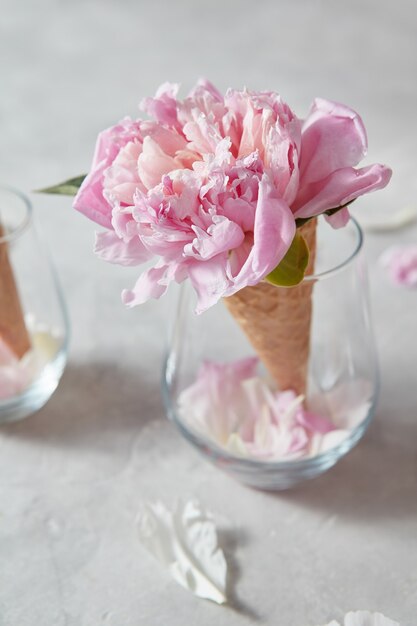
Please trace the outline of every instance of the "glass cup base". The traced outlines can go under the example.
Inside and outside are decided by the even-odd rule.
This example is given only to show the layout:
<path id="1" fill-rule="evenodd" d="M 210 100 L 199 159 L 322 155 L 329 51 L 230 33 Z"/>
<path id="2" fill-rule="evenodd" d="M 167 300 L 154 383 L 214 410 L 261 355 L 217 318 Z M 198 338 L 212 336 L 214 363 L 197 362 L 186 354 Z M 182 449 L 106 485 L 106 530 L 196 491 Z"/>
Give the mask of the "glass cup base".
<path id="1" fill-rule="evenodd" d="M 169 366 L 168 361 L 164 368 L 162 387 L 162 393 L 167 416 L 174 424 L 184 438 L 205 458 L 215 466 L 248 487 L 268 491 L 283 491 L 294 487 L 306 481 L 316 478 L 330 469 L 350 451 L 355 447 L 365 434 L 375 413 L 376 403 L 370 406 L 367 415 L 355 429 L 338 445 L 323 453 L 307 458 L 290 461 L 258 461 L 253 459 L 241 458 L 228 453 L 207 438 L 192 430 L 178 415 L 169 380 Z"/>
<path id="2" fill-rule="evenodd" d="M 46 365 L 30 386 L 26 388 L 23 392 L 11 398 L 0 400 L 0 424 L 8 423 L 18 421 L 27 417 L 42 408 L 53 394 L 57 387 L 66 364 L 67 357 L 66 350 L 61 350 L 53 360 Z"/>

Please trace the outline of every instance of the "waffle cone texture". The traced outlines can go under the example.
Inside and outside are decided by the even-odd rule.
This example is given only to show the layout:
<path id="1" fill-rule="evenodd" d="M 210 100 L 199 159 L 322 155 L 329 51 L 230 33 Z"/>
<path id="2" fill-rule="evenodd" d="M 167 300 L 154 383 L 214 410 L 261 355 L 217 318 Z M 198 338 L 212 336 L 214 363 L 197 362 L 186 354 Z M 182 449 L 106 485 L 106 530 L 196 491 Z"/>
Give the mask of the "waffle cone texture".
<path id="1" fill-rule="evenodd" d="M 305 394 L 310 346 L 310 333 L 312 313 L 312 297 L 313 281 L 308 281 L 293 287 L 278 287 L 265 282 L 244 288 L 235 294 L 224 299 L 227 308 L 240 326 L 280 390 L 292 389 L 298 394 Z M 313 219 L 298 229 L 306 241 L 310 251 L 309 261 L 306 274 L 313 274 L 316 250 L 316 219 Z"/>
<path id="2" fill-rule="evenodd" d="M 23 312 L 18 291 L 9 257 L 7 242 L 0 242 L 0 337 L 19 359 L 24 356 L 31 346 L 28 332 L 25 324 Z M 5 233 L 4 229 L 0 223 L 0 241 Z"/>

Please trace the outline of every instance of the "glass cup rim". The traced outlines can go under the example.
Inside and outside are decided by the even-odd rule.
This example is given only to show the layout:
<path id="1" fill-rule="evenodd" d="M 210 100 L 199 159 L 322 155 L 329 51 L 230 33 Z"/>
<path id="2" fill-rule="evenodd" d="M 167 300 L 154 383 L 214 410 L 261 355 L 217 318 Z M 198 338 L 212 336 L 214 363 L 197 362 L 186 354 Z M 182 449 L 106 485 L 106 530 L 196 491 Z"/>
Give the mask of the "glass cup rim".
<path id="1" fill-rule="evenodd" d="M 340 272 L 353 262 L 359 253 L 363 246 L 364 237 L 362 228 L 356 219 L 351 214 L 348 223 L 353 225 L 357 238 L 356 244 L 350 254 L 341 262 L 336 265 L 318 273 L 316 273 L 305 275 L 300 284 L 312 282 L 315 282 L 332 277 Z"/>
<path id="2" fill-rule="evenodd" d="M 28 197 L 21 191 L 11 186 L 5 185 L 0 185 L 0 193 L 5 192 L 19 199 L 21 202 L 24 209 L 24 215 L 20 222 L 11 230 L 0 237 L 0 244 L 12 242 L 20 237 L 32 221 L 33 207 Z"/>

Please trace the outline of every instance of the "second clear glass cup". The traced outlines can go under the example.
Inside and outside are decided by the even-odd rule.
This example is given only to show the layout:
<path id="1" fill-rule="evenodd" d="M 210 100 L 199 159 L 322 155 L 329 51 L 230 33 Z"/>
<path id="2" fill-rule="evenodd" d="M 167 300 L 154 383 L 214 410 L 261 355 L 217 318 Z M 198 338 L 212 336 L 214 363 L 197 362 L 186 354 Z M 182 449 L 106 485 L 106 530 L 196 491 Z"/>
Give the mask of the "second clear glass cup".
<path id="1" fill-rule="evenodd" d="M 62 292 L 54 269 L 41 236 L 34 224 L 32 207 L 27 197 L 12 188 L 0 187 L 0 423 L 22 419 L 42 407 L 56 388 L 66 363 L 69 328 L 67 313 Z"/>

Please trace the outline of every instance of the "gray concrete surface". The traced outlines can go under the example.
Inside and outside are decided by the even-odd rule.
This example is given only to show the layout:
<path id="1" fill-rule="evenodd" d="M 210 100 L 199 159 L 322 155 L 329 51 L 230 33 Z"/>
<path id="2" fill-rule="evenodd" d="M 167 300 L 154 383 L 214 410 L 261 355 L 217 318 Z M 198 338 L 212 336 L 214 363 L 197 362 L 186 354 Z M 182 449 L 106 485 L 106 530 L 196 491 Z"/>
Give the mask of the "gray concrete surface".
<path id="1" fill-rule="evenodd" d="M 123 309 L 118 295 L 132 279 L 134 272 L 102 264 L 91 253 L 93 225 L 72 210 L 67 199 L 31 195 L 38 218 L 46 234 L 66 292 L 73 328 L 70 362 L 57 393 L 42 411 L 25 422 L 0 429 L 0 625 L 5 626 L 232 626 L 257 623 L 269 626 L 315 626 L 356 607 L 379 610 L 409 626 L 417 624 L 417 458 L 416 329 L 417 293 L 391 288 L 375 260 L 389 243 L 416 240 L 417 229 L 367 237 L 374 315 L 383 381 L 379 411 L 365 440 L 326 476 L 286 494 L 270 495 L 245 489 L 209 466 L 193 452 L 166 421 L 158 389 L 163 341 L 174 293 L 161 305 L 153 302 L 131 312 Z M 369 133 L 370 160 L 389 163 L 396 172 L 389 190 L 362 201 L 362 211 L 388 213 L 416 201 L 417 189 L 417 9 L 414 1 L 250 1 L 242 0 L 116 1 L 0 0 L 0 179 L 27 192 L 87 170 L 97 132 L 126 114 L 136 115 L 138 101 L 166 80 L 182 82 L 186 91 L 201 74 L 208 77 L 222 89 L 230 85 L 277 89 L 301 117 L 316 94 L 348 103 L 362 113 Z M 218 516 L 227 552 L 233 556 L 237 609 L 220 608 L 196 599 L 167 578 L 137 542 L 134 519 L 142 499 L 160 498 L 167 502 L 196 495 Z"/>

